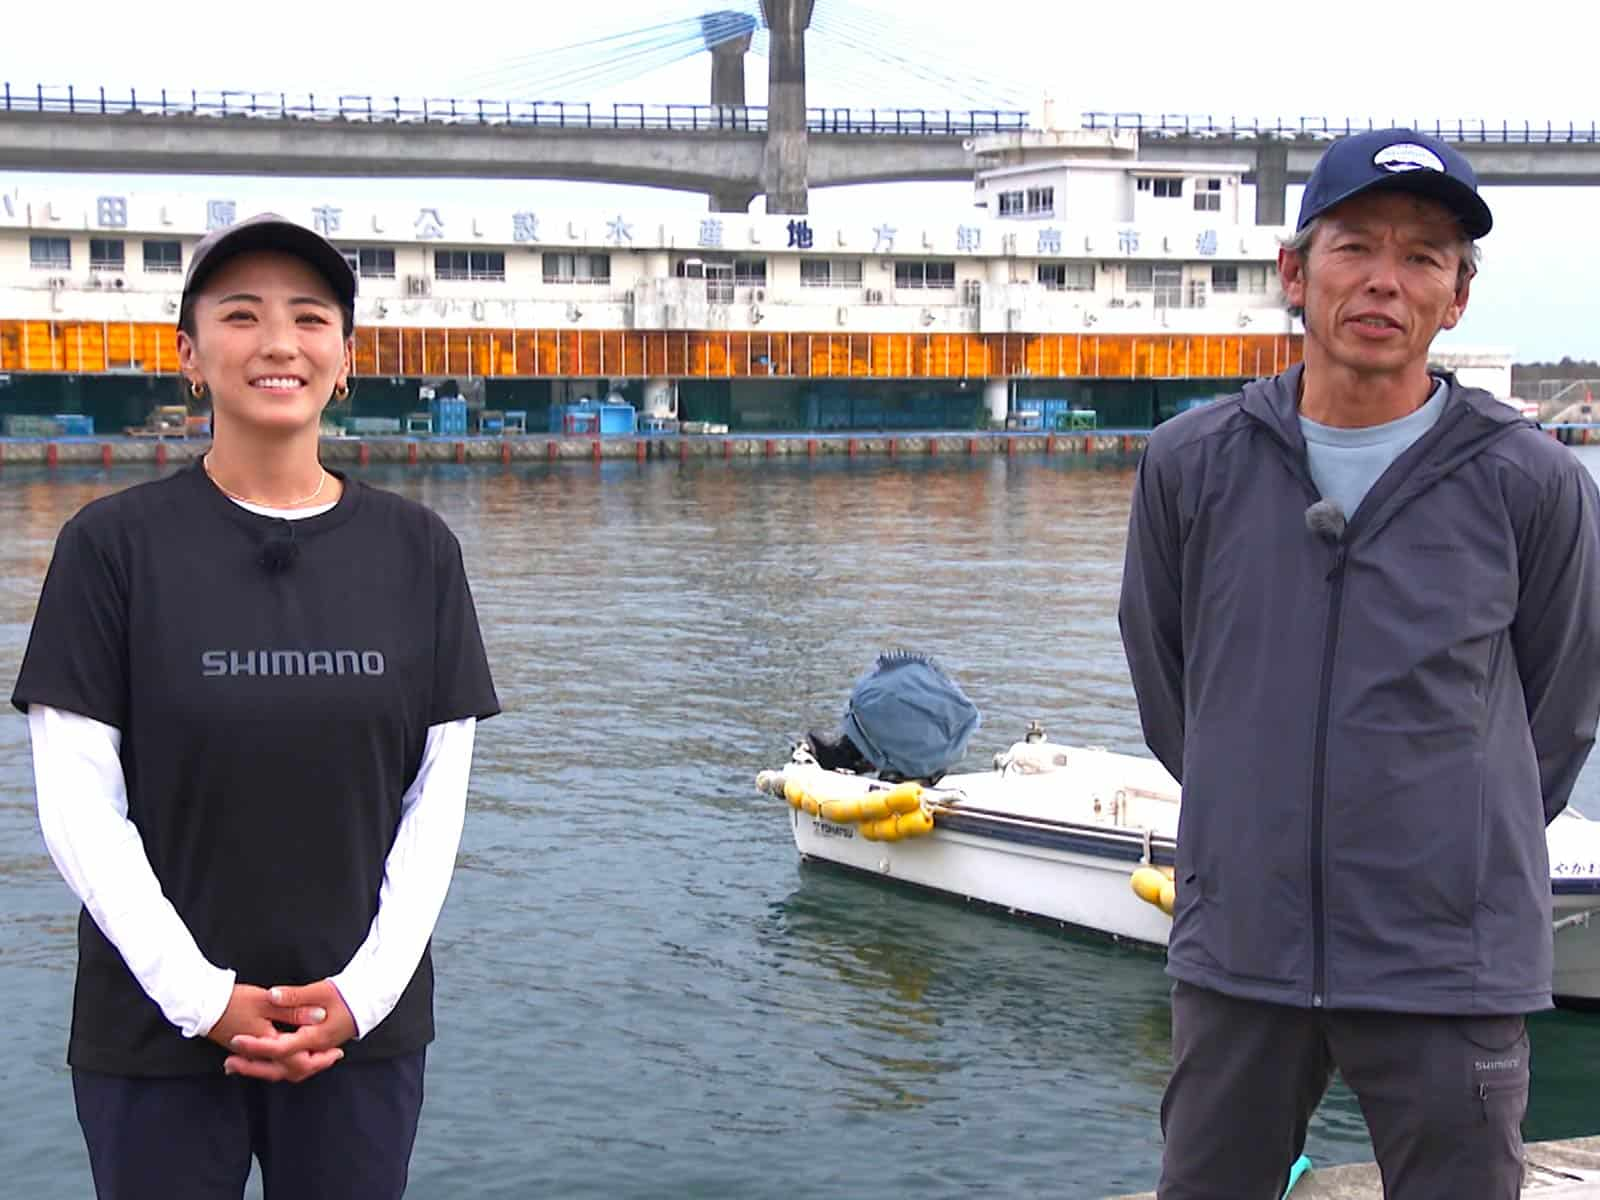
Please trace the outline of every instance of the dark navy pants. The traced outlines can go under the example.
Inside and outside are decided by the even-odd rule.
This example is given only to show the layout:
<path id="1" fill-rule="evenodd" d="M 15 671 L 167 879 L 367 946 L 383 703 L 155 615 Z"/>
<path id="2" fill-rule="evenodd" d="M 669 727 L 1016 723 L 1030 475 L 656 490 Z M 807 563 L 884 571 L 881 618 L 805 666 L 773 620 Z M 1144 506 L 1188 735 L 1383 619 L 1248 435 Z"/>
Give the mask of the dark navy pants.
<path id="1" fill-rule="evenodd" d="M 422 1102 L 425 1050 L 393 1059 L 339 1064 L 301 1083 L 271 1083 L 223 1074 L 154 1078 L 113 1076 L 73 1069 L 74 1095 L 99 1200 L 240 1200 L 254 1156 L 261 1164 L 266 1200 L 398 1200 L 404 1190 Z"/>
<path id="2" fill-rule="evenodd" d="M 1165 1152 L 1158 1196 L 1163 1200 L 1280 1200 L 1293 1162 L 1303 1150 L 1308 1124 L 1336 1068 L 1356 1095 L 1371 1136 L 1387 1200 L 1516 1200 L 1522 1191 L 1523 1151 L 1520 1128 L 1529 1096 L 1529 1044 L 1522 1015 L 1466 1017 L 1301 1009 L 1239 999 L 1179 982 L 1172 995 L 1174 1070 L 1161 1107 Z"/>

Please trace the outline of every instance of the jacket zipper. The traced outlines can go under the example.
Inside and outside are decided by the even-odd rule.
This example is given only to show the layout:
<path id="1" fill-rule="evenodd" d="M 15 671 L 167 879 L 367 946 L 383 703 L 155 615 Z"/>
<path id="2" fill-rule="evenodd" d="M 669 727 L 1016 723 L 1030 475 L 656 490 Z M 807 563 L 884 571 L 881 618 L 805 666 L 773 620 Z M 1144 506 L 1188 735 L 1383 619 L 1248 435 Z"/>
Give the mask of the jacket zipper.
<path id="1" fill-rule="evenodd" d="M 1324 869 L 1327 750 L 1334 663 L 1337 651 L 1347 556 L 1359 523 L 1363 528 L 1369 520 L 1356 521 L 1356 517 L 1366 517 L 1379 506 L 1372 503 L 1371 490 L 1351 515 L 1337 545 L 1334 562 L 1325 578 L 1331 586 L 1313 756 L 1314 773 L 1311 800 L 1311 894 L 1313 937 L 1313 975 L 1311 1001 L 1313 1009 L 1325 1007 L 1326 989 L 1325 873 Z M 1292 470 L 1301 480 L 1312 503 L 1322 498 L 1306 466 L 1303 449 L 1297 451 L 1295 443 L 1271 422 L 1255 415 L 1285 454 Z M 1436 427 L 1418 439 L 1436 445 L 1463 416 L 1458 410 L 1454 415 L 1444 414 Z M 1389 503 L 1398 487 L 1392 487 L 1379 494 L 1383 504 Z"/>
<path id="2" fill-rule="evenodd" d="M 1334 563 L 1326 577 L 1331 585 L 1314 748 L 1312 801 L 1310 818 L 1312 851 L 1311 872 L 1311 892 L 1313 947 L 1313 980 L 1311 1001 L 1314 1008 L 1323 1008 L 1326 989 L 1325 971 L 1324 824 L 1327 746 L 1334 664 L 1337 649 L 1345 574 L 1348 528 L 1338 544 Z"/>

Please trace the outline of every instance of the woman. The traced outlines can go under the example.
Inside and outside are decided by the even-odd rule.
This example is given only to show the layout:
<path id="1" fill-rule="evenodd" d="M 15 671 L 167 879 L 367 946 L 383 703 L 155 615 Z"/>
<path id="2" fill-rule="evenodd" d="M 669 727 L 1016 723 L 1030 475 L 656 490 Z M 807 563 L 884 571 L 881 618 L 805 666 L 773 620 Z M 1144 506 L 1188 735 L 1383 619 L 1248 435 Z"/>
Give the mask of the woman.
<path id="1" fill-rule="evenodd" d="M 90 503 L 61 530 L 13 699 L 28 714 L 42 830 L 53 860 L 83 905 L 69 1055 L 77 1107 L 99 1197 L 238 1198 L 256 1156 L 269 1197 L 398 1197 L 403 1191 L 422 1098 L 423 1049 L 433 1036 L 429 939 L 448 886 L 461 825 L 476 721 L 499 711 L 456 539 L 430 510 L 325 469 L 319 461 L 319 418 L 330 397 L 348 395 L 356 278 L 339 251 L 313 232 L 268 213 L 206 236 L 192 254 L 179 313 L 179 361 L 195 398 L 212 397 L 214 443 L 199 465 Z"/>

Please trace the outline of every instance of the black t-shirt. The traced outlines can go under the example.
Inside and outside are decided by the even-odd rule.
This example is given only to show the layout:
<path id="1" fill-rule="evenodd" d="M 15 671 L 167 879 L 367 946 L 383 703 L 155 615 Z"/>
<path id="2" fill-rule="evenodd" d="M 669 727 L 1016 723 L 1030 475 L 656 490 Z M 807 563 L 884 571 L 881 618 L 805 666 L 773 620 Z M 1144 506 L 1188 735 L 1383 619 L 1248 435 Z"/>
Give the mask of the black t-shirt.
<path id="1" fill-rule="evenodd" d="M 313 982 L 341 971 L 367 936 L 406 792 L 419 768 L 429 726 L 499 711 L 457 540 L 438 516 L 416 503 L 351 480 L 333 509 L 292 523 L 251 513 L 224 497 L 197 467 L 92 502 L 63 527 L 47 575 L 13 700 L 20 709 L 36 703 L 80 714 L 119 728 L 129 814 L 164 892 L 209 960 L 257 986 Z M 205 1039 L 184 1039 L 142 989 L 86 911 L 79 920 L 79 954 L 69 1059 L 74 1067 L 129 1076 L 218 1071 L 224 1051 Z M 427 952 L 390 1017 L 344 1049 L 352 1062 L 420 1049 L 433 1037 L 431 958 Z M 285 570 L 268 570 L 262 546 L 291 534 L 299 553 Z"/>

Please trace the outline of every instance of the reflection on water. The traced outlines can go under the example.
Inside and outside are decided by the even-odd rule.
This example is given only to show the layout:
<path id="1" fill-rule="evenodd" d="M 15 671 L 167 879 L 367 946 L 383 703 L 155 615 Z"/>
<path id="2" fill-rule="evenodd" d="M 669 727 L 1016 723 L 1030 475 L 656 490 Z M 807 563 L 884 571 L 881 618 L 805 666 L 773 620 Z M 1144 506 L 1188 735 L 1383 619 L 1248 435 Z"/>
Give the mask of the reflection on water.
<path id="1" fill-rule="evenodd" d="M 753 792 L 754 772 L 782 760 L 791 736 L 836 719 L 852 681 L 882 647 L 902 644 L 938 654 L 985 714 L 968 766 L 977 766 L 1039 717 L 1056 738 L 1143 753 L 1114 621 L 1131 465 L 1036 459 L 978 461 L 667 463 L 372 470 L 371 479 L 435 506 L 461 537 L 505 712 L 481 731 L 459 871 L 436 938 L 439 1027 L 413 1175 L 419 1197 L 633 1196 L 1102 1195 L 1151 1186 L 1160 1154 L 1156 1109 L 1168 1066 L 1167 986 L 1156 955 L 1006 920 L 989 912 L 797 862 L 784 808 Z M 0 1165 L 16 1193 L 46 1199 L 84 1195 L 88 1180 L 61 1061 L 70 1002 L 73 911 L 35 832 L 24 721 L 0 721 L 0 954 L 14 999 L 21 1051 L 0 1068 Z M 144 475 L 5 467 L 0 473 L 0 674 L 12 681 L 56 530 L 79 505 Z M 1591 1131 L 1582 1088 L 1599 1067 L 1600 1019 L 1559 1014 L 1536 1021 L 1532 1137 Z M 1349 1093 L 1335 1090 L 1314 1123 L 1311 1152 L 1323 1162 L 1365 1156 L 1365 1134 Z M 1594 769 L 1584 775 L 1582 804 L 1597 811 Z"/>

